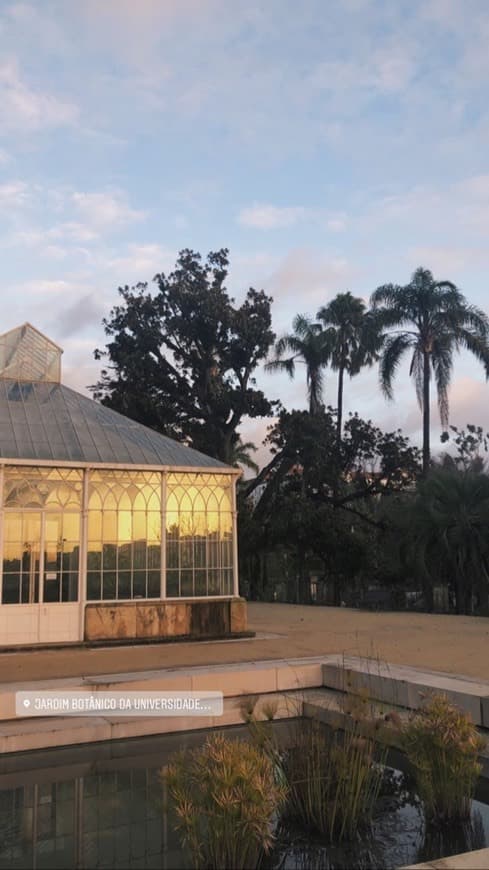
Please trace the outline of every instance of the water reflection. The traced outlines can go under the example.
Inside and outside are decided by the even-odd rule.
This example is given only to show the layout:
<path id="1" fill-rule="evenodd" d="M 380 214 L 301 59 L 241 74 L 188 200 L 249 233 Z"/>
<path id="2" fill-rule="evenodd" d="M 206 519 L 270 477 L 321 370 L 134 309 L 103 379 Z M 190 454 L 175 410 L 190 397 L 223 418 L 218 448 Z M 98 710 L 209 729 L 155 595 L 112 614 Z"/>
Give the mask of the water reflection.
<path id="1" fill-rule="evenodd" d="M 206 732 L 183 734 L 86 746 L 0 757 L 0 870 L 36 870 L 70 868 L 89 870 L 93 868 L 161 868 L 180 870 L 189 866 L 188 857 L 182 853 L 159 771 L 177 749 L 202 743 Z M 405 778 L 398 772 L 392 774 L 374 818 L 370 837 L 363 834 L 355 844 L 346 844 L 341 849 L 328 847 L 300 832 L 284 831 L 282 842 L 265 863 L 267 868 L 290 870 L 342 870 L 396 867 L 483 847 L 489 839 L 489 806 L 476 803 L 471 825 L 462 828 L 426 830 L 419 804 L 407 787 Z M 243 728 L 227 729 L 228 736 L 240 738 L 247 734 Z M 286 739 L 286 728 L 277 723 L 277 733 Z"/>

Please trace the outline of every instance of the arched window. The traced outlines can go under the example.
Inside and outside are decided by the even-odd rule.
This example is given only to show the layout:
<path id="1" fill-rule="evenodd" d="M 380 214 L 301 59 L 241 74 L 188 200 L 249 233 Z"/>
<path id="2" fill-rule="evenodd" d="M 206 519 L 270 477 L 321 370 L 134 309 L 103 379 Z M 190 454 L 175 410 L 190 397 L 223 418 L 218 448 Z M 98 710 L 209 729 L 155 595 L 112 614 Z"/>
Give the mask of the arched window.
<path id="1" fill-rule="evenodd" d="M 82 470 L 14 466 L 5 468 L 4 487 L 3 583 L 2 604 L 36 603 L 42 600 L 47 603 L 74 601 L 78 600 L 82 481 Z"/>
<path id="2" fill-rule="evenodd" d="M 160 598 L 161 590 L 161 476 L 159 472 L 94 471 L 90 472 L 89 493 L 87 566 L 87 599 L 94 600 Z"/>
<path id="3" fill-rule="evenodd" d="M 218 475 L 208 474 L 170 473 L 167 482 L 166 547 L 167 570 L 166 575 L 167 597 L 231 595 L 233 591 L 233 557 L 232 538 L 233 528 L 232 505 L 232 477 L 226 474 Z"/>

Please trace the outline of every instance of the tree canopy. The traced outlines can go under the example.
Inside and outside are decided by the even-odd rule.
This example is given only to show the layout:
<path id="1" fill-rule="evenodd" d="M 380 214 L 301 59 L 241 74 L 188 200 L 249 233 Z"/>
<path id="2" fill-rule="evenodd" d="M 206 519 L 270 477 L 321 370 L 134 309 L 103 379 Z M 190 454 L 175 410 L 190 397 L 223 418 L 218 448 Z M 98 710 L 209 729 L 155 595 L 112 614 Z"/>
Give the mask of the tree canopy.
<path id="1" fill-rule="evenodd" d="M 451 380 L 454 350 L 467 349 L 484 365 L 486 378 L 489 374 L 489 319 L 483 311 L 469 304 L 459 289 L 451 281 L 435 281 L 430 270 L 418 268 L 414 273 L 409 284 L 402 286 L 388 284 L 380 287 L 372 294 L 371 302 L 380 326 L 387 330 L 380 362 L 380 382 L 382 390 L 388 398 L 392 398 L 392 382 L 402 357 L 407 351 L 411 353 L 410 374 L 414 380 L 418 401 L 423 413 L 423 472 L 427 474 L 430 461 L 430 384 L 433 374 L 435 379 L 441 423 L 446 427 L 448 423 L 448 388 Z"/>
<path id="2" fill-rule="evenodd" d="M 102 403 L 169 436 L 185 440 L 190 446 L 229 464 L 233 463 L 239 443 L 238 428 L 244 416 L 258 417 L 271 415 L 273 404 L 255 384 L 254 373 L 260 362 L 266 358 L 275 337 L 271 327 L 271 297 L 250 287 L 242 304 L 238 307 L 225 288 L 229 262 L 227 249 L 209 253 L 205 262 L 199 253 L 184 248 L 179 254 L 174 271 L 166 276 L 163 272 L 155 276 L 156 292 L 151 293 L 146 282 L 119 288 L 120 302 L 102 323 L 109 340 L 105 351 L 95 350 L 96 359 L 106 358 L 108 364 L 92 391 Z"/>

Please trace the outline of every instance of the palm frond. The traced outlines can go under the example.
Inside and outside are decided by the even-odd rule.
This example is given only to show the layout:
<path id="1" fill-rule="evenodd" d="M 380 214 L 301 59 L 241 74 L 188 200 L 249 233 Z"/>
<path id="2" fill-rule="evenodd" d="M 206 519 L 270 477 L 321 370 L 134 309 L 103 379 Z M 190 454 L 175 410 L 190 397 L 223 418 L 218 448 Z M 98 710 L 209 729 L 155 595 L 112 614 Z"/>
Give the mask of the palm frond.
<path id="1" fill-rule="evenodd" d="M 453 365 L 453 339 L 449 336 L 442 336 L 434 340 L 431 358 L 437 389 L 438 404 L 441 423 L 446 428 L 448 424 L 449 413 L 448 388 L 450 384 Z"/>
<path id="2" fill-rule="evenodd" d="M 423 408 L 424 398 L 423 388 L 424 384 L 424 359 L 422 350 L 419 344 L 416 344 L 411 362 L 409 374 L 413 378 L 414 382 L 418 404 L 421 409 Z"/>
<path id="3" fill-rule="evenodd" d="M 385 342 L 384 349 L 380 361 L 379 373 L 381 389 L 389 399 L 393 399 L 392 382 L 403 355 L 413 344 L 413 339 L 411 335 L 407 333 L 401 333 L 394 336 L 388 336 Z"/>
<path id="4" fill-rule="evenodd" d="M 295 357 L 291 357 L 286 359 L 275 359 L 266 363 L 264 367 L 265 371 L 269 373 L 284 371 L 288 374 L 291 379 L 294 377 L 295 371 Z"/>

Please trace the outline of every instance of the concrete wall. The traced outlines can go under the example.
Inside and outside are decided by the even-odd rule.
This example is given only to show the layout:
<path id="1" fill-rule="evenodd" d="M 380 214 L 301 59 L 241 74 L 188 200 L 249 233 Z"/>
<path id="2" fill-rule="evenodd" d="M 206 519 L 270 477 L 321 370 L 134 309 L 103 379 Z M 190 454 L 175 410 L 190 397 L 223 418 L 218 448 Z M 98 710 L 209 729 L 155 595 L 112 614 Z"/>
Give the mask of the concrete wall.
<path id="1" fill-rule="evenodd" d="M 144 600 L 116 603 L 88 603 L 85 608 L 84 641 L 92 641 L 138 638 L 166 638 L 187 636 L 192 638 L 215 637 L 223 637 L 247 631 L 246 600 L 238 598 L 202 600 L 185 599 L 174 601 L 149 602 Z"/>

